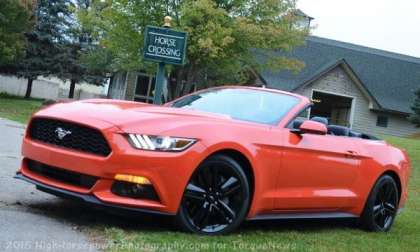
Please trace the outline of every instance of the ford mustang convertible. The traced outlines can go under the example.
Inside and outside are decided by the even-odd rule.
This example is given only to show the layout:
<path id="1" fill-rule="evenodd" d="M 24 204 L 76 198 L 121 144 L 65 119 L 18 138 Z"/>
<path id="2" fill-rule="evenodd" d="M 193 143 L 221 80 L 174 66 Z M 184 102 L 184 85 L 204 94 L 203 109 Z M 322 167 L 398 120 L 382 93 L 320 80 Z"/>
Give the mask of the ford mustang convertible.
<path id="1" fill-rule="evenodd" d="M 306 98 L 295 94 L 270 89 L 247 87 L 221 87 L 201 91 L 188 95 L 162 106 L 126 101 L 98 99 L 51 105 L 34 114 L 27 128 L 22 147 L 23 160 L 16 178 L 35 184 L 39 190 L 59 196 L 81 200 L 91 204 L 117 209 L 176 216 L 181 228 L 187 231 L 202 234 L 224 234 L 232 231 L 245 220 L 305 218 L 358 218 L 365 229 L 372 231 L 389 231 L 397 214 L 404 206 L 407 196 L 407 187 L 410 170 L 410 163 L 405 152 L 369 135 L 336 125 L 329 125 L 327 118 L 317 117 L 308 119 L 307 113 L 312 103 Z"/>

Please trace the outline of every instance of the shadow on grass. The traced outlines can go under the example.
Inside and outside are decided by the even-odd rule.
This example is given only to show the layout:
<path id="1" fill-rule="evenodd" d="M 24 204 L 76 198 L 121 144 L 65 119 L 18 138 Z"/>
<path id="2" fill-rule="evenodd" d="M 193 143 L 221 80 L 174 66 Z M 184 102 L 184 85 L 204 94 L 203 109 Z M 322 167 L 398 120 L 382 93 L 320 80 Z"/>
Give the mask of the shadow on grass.
<path id="1" fill-rule="evenodd" d="M 31 210 L 40 214 L 44 214 L 57 220 L 66 222 L 81 229 L 110 228 L 119 228 L 126 231 L 153 232 L 158 232 L 179 231 L 175 223 L 175 218 L 170 216 L 165 216 L 135 213 L 131 212 L 112 211 L 106 208 L 99 208 L 79 202 L 56 198 L 58 199 L 41 203 L 34 203 L 27 205 Z M 329 230 L 349 228 L 357 228 L 357 221 L 354 219 L 298 219 L 296 220 L 278 220 L 248 221 L 244 222 L 239 229 L 238 233 L 246 234 L 248 232 L 262 231 L 287 232 L 291 231 L 304 232 L 318 232 L 324 230 Z"/>

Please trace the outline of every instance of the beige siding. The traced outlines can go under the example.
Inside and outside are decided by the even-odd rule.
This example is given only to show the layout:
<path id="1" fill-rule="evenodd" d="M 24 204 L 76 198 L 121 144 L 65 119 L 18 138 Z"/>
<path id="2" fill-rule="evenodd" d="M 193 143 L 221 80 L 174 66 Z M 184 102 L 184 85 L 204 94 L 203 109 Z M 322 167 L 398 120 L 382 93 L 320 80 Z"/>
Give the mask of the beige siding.
<path id="1" fill-rule="evenodd" d="M 369 109 L 369 100 L 362 92 L 352 80 L 347 73 L 342 67 L 337 67 L 313 83 L 296 92 L 311 98 L 312 90 L 317 90 L 341 94 L 347 96 L 354 97 L 354 106 L 352 128 L 357 131 L 375 135 L 382 135 L 380 134 L 399 136 L 408 136 L 415 133 L 419 133 L 420 129 L 416 128 L 404 117 L 391 114 L 381 114 L 388 117 L 388 127 L 386 128 L 376 126 L 377 116 L 378 114 Z"/>

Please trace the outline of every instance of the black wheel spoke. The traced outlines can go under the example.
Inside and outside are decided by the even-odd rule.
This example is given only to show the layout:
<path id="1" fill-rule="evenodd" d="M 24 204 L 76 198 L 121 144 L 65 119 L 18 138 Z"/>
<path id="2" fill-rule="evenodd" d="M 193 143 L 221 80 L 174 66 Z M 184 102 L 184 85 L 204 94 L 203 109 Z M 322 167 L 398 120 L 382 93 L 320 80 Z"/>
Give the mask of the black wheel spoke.
<path id="1" fill-rule="evenodd" d="M 381 214 L 379 220 L 381 221 L 379 223 L 381 228 L 382 227 L 383 229 L 384 225 L 386 216 L 382 213 Z"/>
<path id="2" fill-rule="evenodd" d="M 233 219 L 234 218 L 236 217 L 236 214 L 232 208 L 227 204 L 221 200 L 218 201 L 218 202 L 220 205 L 221 210 L 229 217 Z"/>
<path id="3" fill-rule="evenodd" d="M 210 206 L 206 201 L 200 209 L 199 209 L 196 214 L 193 218 L 193 220 L 196 226 L 201 229 L 206 223 L 209 217 L 210 213 Z"/>
<path id="4" fill-rule="evenodd" d="M 227 197 L 237 192 L 241 188 L 240 185 L 239 180 L 233 177 L 231 177 L 223 183 L 220 187 L 221 192 L 223 196 L 223 197 Z"/>
<path id="5" fill-rule="evenodd" d="M 224 190 L 230 187 L 236 183 L 237 182 L 239 181 L 236 178 L 232 177 L 231 177 L 223 183 L 221 187 L 222 190 Z"/>
<path id="6" fill-rule="evenodd" d="M 373 217 L 376 224 L 379 228 L 383 230 L 387 230 L 392 223 L 392 221 L 396 213 L 397 207 L 397 200 L 398 194 L 394 185 L 388 182 L 383 184 L 379 190 L 375 201 L 375 205 L 373 207 Z"/>
<path id="7" fill-rule="evenodd" d="M 216 206 L 215 210 L 216 208 L 216 210 L 221 216 L 224 222 L 225 223 L 227 224 L 231 222 L 232 220 L 232 218 L 227 215 L 225 211 L 220 208 L 222 207 Z"/>
<path id="8" fill-rule="evenodd" d="M 186 192 L 185 193 L 185 197 L 190 198 L 188 199 L 193 199 L 203 201 L 205 200 L 205 196 L 206 192 L 205 190 L 191 183 L 190 182 L 187 186 Z"/>
<path id="9" fill-rule="evenodd" d="M 383 227 L 385 228 L 389 226 L 391 224 L 393 217 L 392 215 L 388 215 L 384 218 L 384 222 Z"/>
<path id="10" fill-rule="evenodd" d="M 392 214 L 394 214 L 396 210 L 396 207 L 391 203 L 385 203 L 384 206 L 385 210 Z"/>
<path id="11" fill-rule="evenodd" d="M 241 172 L 238 168 L 227 163 L 225 159 L 218 162 L 213 160 L 212 162 L 203 164 L 193 175 L 185 190 L 182 205 L 181 213 L 183 217 L 189 223 L 188 228 L 201 232 L 208 233 L 214 233 L 221 232 L 231 225 L 237 225 L 237 218 L 243 219 L 245 210 L 248 205 L 249 196 L 246 181 Z"/>
<path id="12" fill-rule="evenodd" d="M 374 217 L 379 216 L 377 215 L 381 214 L 382 206 L 380 205 L 375 205 L 373 208 L 373 213 Z"/>

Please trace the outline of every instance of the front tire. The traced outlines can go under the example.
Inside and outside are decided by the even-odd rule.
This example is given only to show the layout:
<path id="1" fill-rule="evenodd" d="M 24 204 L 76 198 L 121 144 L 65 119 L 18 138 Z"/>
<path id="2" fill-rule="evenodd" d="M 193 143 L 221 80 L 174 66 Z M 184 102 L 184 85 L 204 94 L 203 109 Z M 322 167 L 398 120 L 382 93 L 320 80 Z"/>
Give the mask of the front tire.
<path id="1" fill-rule="evenodd" d="M 250 189 L 248 180 L 241 166 L 233 159 L 225 155 L 214 155 L 203 162 L 194 173 L 187 185 L 177 217 L 179 223 L 184 230 L 200 234 L 211 235 L 217 235 L 229 233 L 237 228 L 245 218 L 248 211 L 250 200 Z"/>
<path id="2" fill-rule="evenodd" d="M 399 194 L 397 186 L 395 181 L 390 175 L 384 175 L 378 179 L 373 188 L 366 203 L 365 208 L 362 214 L 361 219 L 361 224 L 363 228 L 369 231 L 378 232 L 386 232 L 390 230 L 395 219 L 398 208 Z"/>

